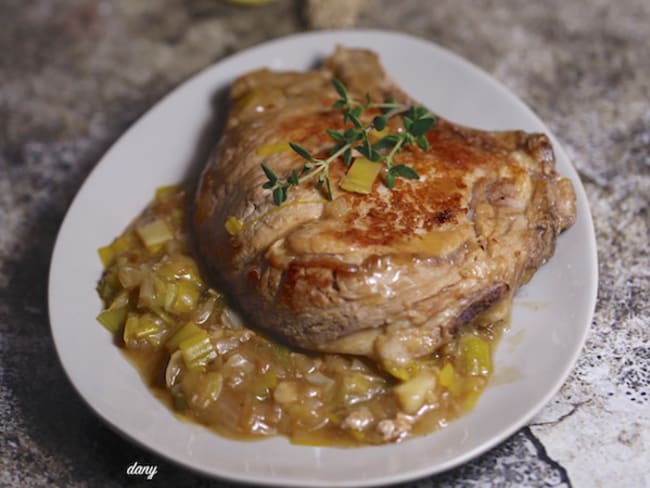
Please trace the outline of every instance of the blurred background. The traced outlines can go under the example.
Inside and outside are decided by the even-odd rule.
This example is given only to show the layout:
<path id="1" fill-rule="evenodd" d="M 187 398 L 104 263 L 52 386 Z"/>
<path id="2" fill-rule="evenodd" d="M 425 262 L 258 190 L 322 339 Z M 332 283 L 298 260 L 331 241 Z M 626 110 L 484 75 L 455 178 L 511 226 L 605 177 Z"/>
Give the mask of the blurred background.
<path id="1" fill-rule="evenodd" d="M 270 39 L 312 29 L 347 27 L 398 30 L 433 41 L 480 66 L 518 95 L 546 122 L 567 150 L 588 192 L 597 234 L 600 264 L 599 302 L 587 345 L 566 385 L 532 423 L 499 446 L 464 467 L 408 485 L 421 487 L 536 486 L 648 486 L 650 416 L 648 407 L 650 260 L 648 253 L 648 198 L 650 187 L 650 3 L 646 0 L 547 0 L 539 3 L 520 0 L 277 0 L 273 1 L 165 0 L 1 0 L 0 9 L 0 329 L 0 486 L 150 486 L 144 478 L 128 478 L 124 470 L 135 461 L 159 465 L 156 486 L 227 486 L 186 471 L 120 438 L 95 417 L 75 393 L 60 367 L 49 334 L 46 294 L 50 253 L 65 211 L 88 173 L 111 144 L 158 99 L 199 70 L 231 54 Z"/>

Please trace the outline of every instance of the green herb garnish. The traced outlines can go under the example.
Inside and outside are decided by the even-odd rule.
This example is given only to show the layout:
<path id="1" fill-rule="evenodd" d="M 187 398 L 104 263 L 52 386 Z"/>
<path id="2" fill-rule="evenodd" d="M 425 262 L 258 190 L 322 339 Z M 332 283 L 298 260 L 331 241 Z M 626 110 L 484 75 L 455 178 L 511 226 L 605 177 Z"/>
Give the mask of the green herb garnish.
<path id="1" fill-rule="evenodd" d="M 273 170 L 263 163 L 261 166 L 268 180 L 262 186 L 272 191 L 274 203 L 280 205 L 286 201 L 288 191 L 301 183 L 316 178 L 316 188 L 324 188 L 327 198 L 331 200 L 332 196 L 329 168 L 331 163 L 341 158 L 346 167 L 350 167 L 354 149 L 368 160 L 384 164 L 387 171 L 385 181 L 387 188 L 393 188 L 397 177 L 418 180 L 420 175 L 411 167 L 403 164 L 395 164 L 394 157 L 403 147 L 415 144 L 423 150 L 429 150 L 429 144 L 425 135 L 436 123 L 436 117 L 425 107 L 398 103 L 392 96 L 380 103 L 373 102 L 367 93 L 364 101 L 355 100 L 348 95 L 346 87 L 339 80 L 333 79 L 332 83 L 340 98 L 332 105 L 333 109 L 342 110 L 344 123 L 348 127 L 340 131 L 327 128 L 327 133 L 334 142 L 327 158 L 321 159 L 317 158 L 305 148 L 293 142 L 289 142 L 290 148 L 306 161 L 300 172 L 293 170 L 286 180 L 280 180 Z M 389 118 L 400 115 L 404 130 L 384 136 L 373 144 L 368 137 L 369 130 L 382 131 L 386 128 Z M 361 116 L 366 109 L 377 108 L 383 113 L 374 117 L 370 125 L 364 125 L 361 121 Z"/>

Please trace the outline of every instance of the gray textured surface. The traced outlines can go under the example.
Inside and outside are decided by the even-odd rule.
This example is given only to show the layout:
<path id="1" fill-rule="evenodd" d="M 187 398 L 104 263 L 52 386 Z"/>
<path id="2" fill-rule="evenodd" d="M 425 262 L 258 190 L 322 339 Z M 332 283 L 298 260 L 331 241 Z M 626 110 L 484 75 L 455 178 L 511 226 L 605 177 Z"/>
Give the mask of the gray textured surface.
<path id="1" fill-rule="evenodd" d="M 135 460 L 160 466 L 154 482 L 161 486 L 219 486 L 216 482 L 192 474 L 130 444 L 104 426 L 78 398 L 58 364 L 49 333 L 46 297 L 47 270 L 55 235 L 71 199 L 101 154 L 157 99 L 199 69 L 244 47 L 304 29 L 293 2 L 286 0 L 255 9 L 236 8 L 215 0 L 113 0 L 3 0 L 0 4 L 0 356 L 0 486 L 114 486 L 151 484 L 142 478 L 126 478 L 125 468 Z M 594 216 L 600 260 L 600 291 L 593 327 L 577 366 L 562 389 L 531 425 L 473 462 L 445 474 L 411 484 L 418 487 L 541 486 L 649 486 L 650 446 L 649 382 L 650 260 L 648 256 L 650 179 L 650 4 L 647 0 L 603 1 L 483 1 L 371 0 L 357 25 L 402 30 L 434 41 L 477 63 L 513 90 L 545 120 L 567 149 L 585 184 Z"/>

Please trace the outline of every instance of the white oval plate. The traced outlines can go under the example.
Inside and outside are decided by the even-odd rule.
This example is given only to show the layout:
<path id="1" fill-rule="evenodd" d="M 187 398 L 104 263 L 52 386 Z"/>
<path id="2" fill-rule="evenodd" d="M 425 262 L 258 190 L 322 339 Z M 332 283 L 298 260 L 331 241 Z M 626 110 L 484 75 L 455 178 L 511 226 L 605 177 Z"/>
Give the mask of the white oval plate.
<path id="1" fill-rule="evenodd" d="M 435 433 L 399 444 L 355 449 L 317 448 L 292 445 L 282 437 L 258 442 L 241 442 L 224 439 L 197 425 L 181 422 L 146 389 L 138 374 L 112 342 L 110 336 L 94 319 L 102 306 L 94 288 L 102 271 L 96 250 L 112 240 L 146 206 L 156 187 L 180 181 L 186 175 L 203 131 L 214 117 L 212 103 L 215 93 L 224 90 L 235 77 L 258 67 L 305 70 L 333 51 L 336 44 L 373 49 L 379 53 L 386 70 L 404 90 L 441 115 L 456 122 L 484 129 L 520 129 L 550 133 L 536 115 L 507 89 L 472 64 L 431 43 L 396 33 L 373 31 L 340 31 L 302 34 L 273 41 L 242 52 L 211 66 L 180 86 L 151 109 L 107 152 L 83 185 L 70 208 L 59 233 L 52 258 L 49 286 L 49 309 L 53 336 L 62 365 L 76 389 L 98 415 L 126 436 L 161 455 L 207 475 L 240 481 L 285 486 L 361 486 L 393 483 L 437 473 L 470 460 L 517 431 L 552 397 L 566 378 L 582 347 L 594 311 L 597 282 L 597 267 L 594 232 L 584 190 L 564 151 L 553 138 L 559 172 L 571 178 L 577 193 L 577 223 L 560 237 L 555 255 L 518 294 L 510 332 L 506 334 L 495 355 L 496 379 L 471 413 Z"/>

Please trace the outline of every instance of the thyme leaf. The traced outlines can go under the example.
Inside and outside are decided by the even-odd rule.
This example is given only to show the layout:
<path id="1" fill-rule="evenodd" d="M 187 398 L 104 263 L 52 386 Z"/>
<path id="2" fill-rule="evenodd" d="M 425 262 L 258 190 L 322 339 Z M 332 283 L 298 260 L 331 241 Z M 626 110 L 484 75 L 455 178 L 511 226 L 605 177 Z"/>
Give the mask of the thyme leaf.
<path id="1" fill-rule="evenodd" d="M 306 149 L 299 145 L 295 143 L 291 142 L 289 142 L 289 146 L 297 153 L 302 157 L 308 161 L 312 161 L 313 160 L 313 156 Z"/>
<path id="2" fill-rule="evenodd" d="M 280 180 L 274 171 L 265 164 L 261 165 L 267 180 L 261 187 L 272 191 L 274 204 L 279 205 L 285 202 L 290 189 L 306 181 L 316 179 L 315 186 L 325 192 L 325 196 L 331 200 L 333 196 L 330 177 L 330 164 L 341 159 L 346 168 L 352 164 L 353 150 L 372 161 L 383 163 L 386 168 L 385 185 L 389 188 L 394 188 L 397 177 L 412 180 L 420 179 L 416 170 L 406 164 L 395 164 L 394 156 L 405 146 L 416 145 L 422 150 L 428 150 L 430 146 L 425 134 L 437 123 L 435 116 L 425 107 L 400 103 L 393 97 L 388 97 L 382 102 L 373 102 L 368 92 L 363 101 L 356 100 L 350 97 L 344 84 L 334 78 L 331 83 L 340 98 L 334 102 L 331 109 L 343 111 L 343 123 L 348 126 L 343 130 L 326 129 L 326 132 L 335 143 L 328 152 L 328 156 L 323 159 L 315 157 L 309 150 L 294 142 L 289 142 L 290 148 L 306 161 L 299 171 L 293 169 L 286 180 Z M 386 135 L 372 145 L 367 134 L 372 130 L 380 132 L 386 130 L 389 119 L 397 116 L 401 118 L 403 130 Z M 369 109 L 378 109 L 382 114 L 374 116 L 368 125 L 362 121 L 364 111 Z"/>

